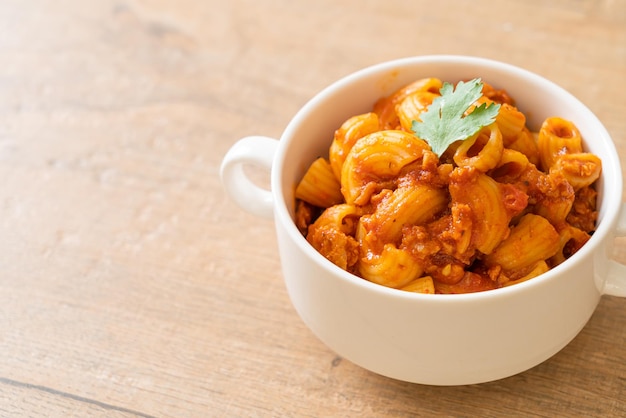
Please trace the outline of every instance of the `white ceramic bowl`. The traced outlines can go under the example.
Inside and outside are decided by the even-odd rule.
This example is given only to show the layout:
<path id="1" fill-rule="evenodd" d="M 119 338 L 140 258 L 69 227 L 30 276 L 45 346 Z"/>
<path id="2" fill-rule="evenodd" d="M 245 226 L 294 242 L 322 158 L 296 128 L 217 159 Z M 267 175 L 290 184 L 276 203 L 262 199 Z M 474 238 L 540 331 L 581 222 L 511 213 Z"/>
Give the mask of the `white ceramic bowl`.
<path id="1" fill-rule="evenodd" d="M 243 208 L 262 217 L 274 217 L 284 278 L 293 305 L 304 322 L 320 340 L 341 356 L 373 372 L 404 381 L 437 385 L 471 384 L 495 380 L 522 372 L 548 359 L 569 343 L 587 323 L 603 294 L 626 296 L 626 268 L 610 258 L 615 235 L 626 235 L 626 219 L 622 201 L 622 177 L 620 163 L 613 142 L 603 125 L 585 105 L 557 85 L 535 74 L 507 64 L 484 59 L 459 56 L 422 56 L 383 63 L 357 72 L 332 84 L 309 101 L 292 119 L 279 141 L 261 136 L 243 138 L 232 146 L 224 158 L 221 170 L 223 185 L 233 200 Z M 352 275 L 332 264 L 309 245 L 294 224 L 294 188 L 311 162 L 318 156 L 327 154 L 334 130 L 350 116 L 370 110 L 375 100 L 416 79 L 433 76 L 451 82 L 479 77 L 497 87 L 506 89 L 527 116 L 530 127 L 536 129 L 545 117 L 558 116 L 574 121 L 586 140 L 585 147 L 603 160 L 603 170 L 599 183 L 599 221 L 597 230 L 585 246 L 567 261 L 537 278 L 509 287 L 480 293 L 456 295 L 422 295 L 383 287 Z M 271 169 L 271 190 L 262 189 L 248 179 L 242 169 L 246 163 Z"/>

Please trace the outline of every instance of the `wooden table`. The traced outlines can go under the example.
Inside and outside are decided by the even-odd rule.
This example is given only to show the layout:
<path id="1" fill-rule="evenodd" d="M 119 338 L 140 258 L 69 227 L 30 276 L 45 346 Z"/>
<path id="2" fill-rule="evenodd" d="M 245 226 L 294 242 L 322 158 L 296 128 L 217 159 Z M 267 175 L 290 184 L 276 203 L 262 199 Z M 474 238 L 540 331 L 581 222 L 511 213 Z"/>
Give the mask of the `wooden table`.
<path id="1" fill-rule="evenodd" d="M 626 2 L 615 0 L 437 1 L 407 0 L 365 1 L 139 0 L 3 0 L 0 4 L 0 229 L 2 240 L 0 256 L 0 416 L 234 417 L 507 416 L 626 416 L 626 298 L 604 297 L 591 321 L 570 345 L 546 362 L 522 374 L 496 382 L 462 387 L 431 387 L 396 381 L 370 373 L 337 356 L 313 336 L 293 310 L 282 281 L 272 223 L 245 213 L 226 198 L 217 174 L 224 152 L 239 138 L 252 133 L 278 137 L 294 113 L 315 93 L 334 80 L 367 65 L 410 55 L 445 53 L 483 56 L 517 64 L 558 82 L 590 106 L 613 136 L 622 160 L 626 164 Z M 616 259 L 626 262 L 626 239 L 615 240 Z"/>

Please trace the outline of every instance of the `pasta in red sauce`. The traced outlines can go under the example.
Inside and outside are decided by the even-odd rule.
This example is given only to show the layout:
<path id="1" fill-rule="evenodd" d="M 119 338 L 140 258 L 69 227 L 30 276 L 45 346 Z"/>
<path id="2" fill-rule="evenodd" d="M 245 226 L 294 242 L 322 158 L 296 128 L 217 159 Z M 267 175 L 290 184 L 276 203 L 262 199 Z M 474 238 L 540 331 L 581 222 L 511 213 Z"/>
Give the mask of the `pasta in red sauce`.
<path id="1" fill-rule="evenodd" d="M 296 224 L 311 245 L 334 264 L 362 278 L 381 285 L 421 293 L 465 293 L 489 290 L 516 284 L 540 275 L 567 259 L 587 242 L 594 230 L 597 216 L 595 182 L 599 178 L 602 164 L 598 156 L 584 151 L 581 134 L 572 122 L 556 117 L 547 118 L 537 132 L 531 132 L 526 124 L 526 118 L 506 91 L 497 89 L 484 82 L 480 103 L 500 103 L 500 109 L 495 121 L 467 140 L 454 142 L 440 158 L 411 129 L 411 122 L 418 119 L 438 95 L 443 82 L 435 77 L 418 80 L 377 101 L 368 113 L 352 116 L 336 129 L 327 158 L 320 158 L 311 165 L 296 188 Z"/>

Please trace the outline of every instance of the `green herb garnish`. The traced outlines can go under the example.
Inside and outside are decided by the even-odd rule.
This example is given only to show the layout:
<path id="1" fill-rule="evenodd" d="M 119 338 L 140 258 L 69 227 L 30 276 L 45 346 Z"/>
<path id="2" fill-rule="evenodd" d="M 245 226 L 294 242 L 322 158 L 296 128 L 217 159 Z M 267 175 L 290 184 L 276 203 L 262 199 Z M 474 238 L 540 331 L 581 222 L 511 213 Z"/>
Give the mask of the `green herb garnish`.
<path id="1" fill-rule="evenodd" d="M 440 90 L 441 96 L 437 97 L 428 108 L 420 117 L 421 121 L 413 120 L 412 129 L 418 137 L 428 142 L 433 152 L 440 157 L 452 143 L 469 138 L 482 128 L 494 122 L 500 108 L 499 104 L 488 105 L 484 103 L 472 110 L 470 114 L 464 115 L 467 111 L 482 95 L 482 89 L 483 85 L 480 78 L 466 82 L 460 81 L 455 90 L 451 83 L 445 82 Z"/>

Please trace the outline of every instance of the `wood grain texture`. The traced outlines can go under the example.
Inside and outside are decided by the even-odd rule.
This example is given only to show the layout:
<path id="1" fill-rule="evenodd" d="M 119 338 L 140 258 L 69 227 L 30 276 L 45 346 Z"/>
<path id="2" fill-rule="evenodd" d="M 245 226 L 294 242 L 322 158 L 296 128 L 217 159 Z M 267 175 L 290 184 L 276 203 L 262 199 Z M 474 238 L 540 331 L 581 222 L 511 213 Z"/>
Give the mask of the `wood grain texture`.
<path id="1" fill-rule="evenodd" d="M 461 416 L 626 416 L 626 299 L 605 296 L 588 324 L 570 345 L 546 362 L 520 375 L 488 384 L 443 388 L 403 383 L 372 374 L 333 354 L 308 331 L 290 304 L 280 272 L 273 224 L 239 210 L 224 194 L 217 170 L 225 151 L 239 138 L 252 133 L 278 137 L 294 113 L 315 93 L 334 80 L 367 65 L 404 56 L 437 53 L 480 55 L 522 66 L 557 82 L 590 106 L 613 136 L 622 159 L 626 164 L 626 105 L 622 92 L 626 83 L 626 2 L 605 0 L 431 2 L 423 0 L 356 1 L 148 0 L 3 0 L 0 4 L 0 179 L 0 237 L 0 416 L 238 417 Z M 626 238 L 615 240 L 615 257 L 626 263 Z"/>

